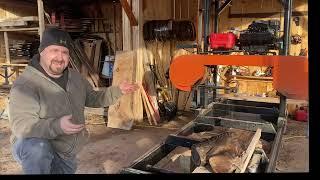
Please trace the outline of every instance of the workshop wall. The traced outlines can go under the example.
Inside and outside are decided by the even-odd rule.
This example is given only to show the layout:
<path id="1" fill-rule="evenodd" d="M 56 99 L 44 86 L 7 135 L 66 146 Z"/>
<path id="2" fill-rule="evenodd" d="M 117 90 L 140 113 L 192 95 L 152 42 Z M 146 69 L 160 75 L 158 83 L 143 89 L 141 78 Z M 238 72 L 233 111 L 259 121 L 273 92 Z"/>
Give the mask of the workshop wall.
<path id="1" fill-rule="evenodd" d="M 114 47 L 114 43 L 116 43 L 116 51 L 122 50 L 122 8 L 120 3 L 118 2 L 113 3 L 112 1 L 92 1 L 92 3 L 86 4 L 81 7 L 81 13 L 82 13 L 84 17 L 91 18 L 104 18 L 102 19 L 98 19 L 94 20 L 93 24 L 93 28 L 91 28 L 91 32 L 92 32 L 103 37 L 105 32 L 112 46 L 113 47 Z M 114 25 L 115 27 L 115 33 L 114 30 Z"/>
<path id="2" fill-rule="evenodd" d="M 173 87 L 171 85 L 170 81 L 165 78 L 165 75 L 170 65 L 172 58 L 178 56 L 186 54 L 190 54 L 190 52 L 176 47 L 178 45 L 190 44 L 194 42 L 177 41 L 173 40 L 164 42 L 156 41 L 146 41 L 146 50 L 148 54 L 148 57 L 153 64 L 155 65 L 156 69 L 156 73 L 161 85 L 166 87 L 169 89 L 170 99 L 177 103 L 178 110 L 183 110 L 188 111 L 190 107 L 192 97 L 189 92 L 178 91 Z M 193 22 L 196 28 L 197 26 L 197 18 L 198 0 L 160 0 L 162 1 L 154 0 L 144 0 L 143 5 L 143 15 L 144 21 L 159 20 L 167 20 L 171 19 L 176 21 L 183 20 L 188 20 Z"/>

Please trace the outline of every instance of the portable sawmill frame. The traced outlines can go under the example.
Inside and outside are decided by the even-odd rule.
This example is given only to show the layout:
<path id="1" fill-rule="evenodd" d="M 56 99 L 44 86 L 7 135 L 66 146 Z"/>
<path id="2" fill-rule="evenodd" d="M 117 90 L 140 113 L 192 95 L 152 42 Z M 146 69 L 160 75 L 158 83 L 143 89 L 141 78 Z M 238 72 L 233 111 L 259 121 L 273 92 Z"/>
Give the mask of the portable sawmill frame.
<path id="1" fill-rule="evenodd" d="M 191 138 L 187 137 L 188 134 L 207 131 L 206 129 L 214 128 L 218 126 L 223 127 L 255 131 L 259 128 L 263 131 L 260 138 L 271 143 L 271 150 L 268 163 L 260 166 L 264 167 L 262 171 L 267 173 L 275 171 L 278 155 L 283 134 L 286 129 L 287 120 L 286 107 L 286 98 L 304 99 L 308 99 L 308 57 L 300 57 L 288 56 L 290 29 L 290 22 L 292 10 L 292 0 L 282 1 L 285 7 L 284 46 L 284 50 L 282 56 L 240 56 L 208 55 L 192 55 L 180 56 L 174 59 L 170 67 L 170 79 L 174 86 L 181 90 L 190 91 L 193 86 L 203 78 L 204 74 L 205 66 L 220 65 L 270 66 L 273 66 L 273 78 L 274 88 L 280 93 L 280 103 L 272 103 L 218 98 L 202 110 L 205 110 L 193 120 L 175 133 L 170 135 L 162 142 L 147 152 L 136 160 L 128 167 L 123 169 L 121 173 L 145 174 L 154 173 L 176 173 L 169 170 L 155 167 L 155 165 L 177 147 L 184 147 L 191 148 L 192 145 L 200 142 Z M 217 30 L 217 17 L 221 12 L 232 0 L 227 0 L 219 9 L 216 5 L 215 12 L 216 16 L 215 21 L 215 30 Z M 237 114 L 241 114 L 235 118 L 230 118 L 230 114 Z M 205 16 L 205 24 L 208 24 L 208 17 Z M 206 0 L 205 8 L 211 0 Z M 185 69 L 190 69 L 190 73 L 185 73 Z M 208 35 L 206 29 L 204 35 Z M 205 13 L 208 13 L 207 9 Z"/>

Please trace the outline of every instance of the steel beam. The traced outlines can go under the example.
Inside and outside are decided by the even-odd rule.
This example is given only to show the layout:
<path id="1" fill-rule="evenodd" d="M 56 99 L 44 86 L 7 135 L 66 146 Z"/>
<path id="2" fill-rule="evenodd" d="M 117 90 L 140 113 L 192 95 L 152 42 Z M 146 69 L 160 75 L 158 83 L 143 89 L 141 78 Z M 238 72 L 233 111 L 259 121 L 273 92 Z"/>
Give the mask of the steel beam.
<path id="1" fill-rule="evenodd" d="M 277 110 L 278 109 L 273 108 L 257 107 L 251 106 L 237 105 L 231 104 L 215 103 L 213 106 L 213 110 L 222 110 L 231 111 L 247 113 L 258 114 L 275 115 L 278 117 L 279 113 Z"/>
<path id="2" fill-rule="evenodd" d="M 233 119 L 219 117 L 203 116 L 199 116 L 195 121 L 196 123 L 205 124 L 211 124 L 215 126 L 219 126 L 231 128 L 243 129 L 252 131 L 256 131 L 257 128 L 261 128 L 263 132 L 275 134 L 277 132 L 272 124 L 273 123 L 265 122 L 258 122 L 248 121 Z"/>

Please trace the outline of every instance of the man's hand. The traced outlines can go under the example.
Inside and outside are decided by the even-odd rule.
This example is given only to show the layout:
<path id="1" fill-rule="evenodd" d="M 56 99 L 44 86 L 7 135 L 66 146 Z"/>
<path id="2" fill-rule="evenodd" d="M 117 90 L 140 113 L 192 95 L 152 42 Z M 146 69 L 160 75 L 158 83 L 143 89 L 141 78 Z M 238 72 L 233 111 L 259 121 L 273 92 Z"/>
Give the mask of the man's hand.
<path id="1" fill-rule="evenodd" d="M 119 87 L 122 93 L 125 94 L 133 93 L 134 92 L 138 89 L 139 89 L 139 86 L 136 84 L 131 84 L 125 81 L 121 83 L 120 83 Z"/>
<path id="2" fill-rule="evenodd" d="M 72 116 L 73 115 L 66 115 L 68 116 L 64 116 L 60 118 L 60 125 L 65 134 L 72 135 L 70 134 L 75 134 L 79 132 L 84 128 L 84 124 L 74 124 L 71 122 Z"/>

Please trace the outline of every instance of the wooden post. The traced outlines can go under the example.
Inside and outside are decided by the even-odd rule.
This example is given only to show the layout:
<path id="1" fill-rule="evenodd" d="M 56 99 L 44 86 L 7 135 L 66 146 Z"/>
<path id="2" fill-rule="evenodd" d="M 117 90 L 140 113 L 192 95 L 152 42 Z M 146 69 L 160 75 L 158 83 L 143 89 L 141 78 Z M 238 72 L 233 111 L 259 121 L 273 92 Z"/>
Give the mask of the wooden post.
<path id="1" fill-rule="evenodd" d="M 125 10 L 122 7 L 122 20 L 123 32 L 122 30 L 123 34 L 123 51 L 128 51 L 132 50 L 132 38 L 131 27 L 130 22 L 127 15 L 126 14 Z M 130 3 L 130 2 L 131 1 L 127 2 Z"/>
<path id="2" fill-rule="evenodd" d="M 190 4 L 189 0 L 187 0 L 187 17 L 188 21 L 190 17 Z"/>
<path id="3" fill-rule="evenodd" d="M 8 35 L 6 31 L 4 33 L 4 41 L 5 47 L 6 61 L 7 64 L 11 64 L 10 54 L 9 50 L 9 46 Z"/>
<path id="4" fill-rule="evenodd" d="M 137 26 L 138 24 L 138 23 L 131 9 L 130 9 L 131 7 L 127 1 L 128 0 L 120 0 L 121 5 L 125 12 L 128 17 L 128 18 L 130 21 L 130 25 L 133 26 Z"/>
<path id="5" fill-rule="evenodd" d="M 114 38 L 114 54 L 117 50 L 117 36 L 116 21 L 116 5 L 114 1 L 113 6 L 113 17 L 114 15 L 113 20 L 113 24 Z"/>
<path id="6" fill-rule="evenodd" d="M 244 173 L 254 152 L 256 146 L 260 139 L 262 130 L 259 127 L 256 132 L 251 141 L 243 157 L 244 159 L 243 163 L 240 170 L 236 170 L 236 173 Z"/>
<path id="7" fill-rule="evenodd" d="M 43 5 L 43 1 L 41 0 L 37 0 L 38 10 L 39 25 L 39 29 L 40 41 L 42 40 L 42 34 L 45 28 L 44 13 Z"/>
<path id="8" fill-rule="evenodd" d="M 144 69 L 143 64 L 144 66 L 144 58 L 145 48 L 143 36 L 143 0 L 132 0 L 132 11 L 136 18 L 138 22 L 138 26 L 133 26 L 132 29 L 132 46 L 133 50 L 137 52 L 136 71 L 135 82 L 139 84 L 143 82 Z M 141 94 L 141 90 L 136 93 L 134 97 L 135 101 L 136 115 L 137 115 L 136 120 L 138 122 L 142 122 L 143 120 L 143 106 Z"/>
<path id="9" fill-rule="evenodd" d="M 173 0 L 173 20 L 175 20 L 175 19 L 176 15 L 175 17 L 176 9 L 176 2 L 177 1 Z"/>

